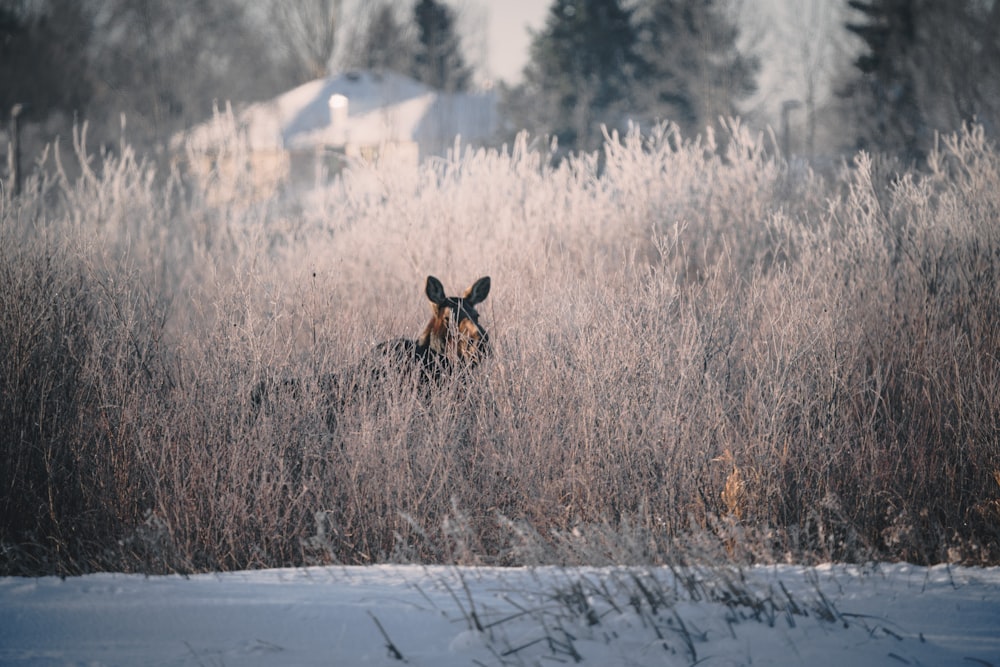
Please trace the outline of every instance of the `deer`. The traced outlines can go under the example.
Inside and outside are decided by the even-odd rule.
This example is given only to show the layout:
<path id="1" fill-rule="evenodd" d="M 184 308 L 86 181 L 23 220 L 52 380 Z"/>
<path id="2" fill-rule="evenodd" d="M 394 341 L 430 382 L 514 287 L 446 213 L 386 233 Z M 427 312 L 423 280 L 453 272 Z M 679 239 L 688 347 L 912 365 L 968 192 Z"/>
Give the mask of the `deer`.
<path id="1" fill-rule="evenodd" d="M 463 374 L 492 354 L 489 336 L 482 324 L 476 307 L 488 297 L 491 285 L 490 276 L 481 277 L 459 296 L 448 296 L 441 281 L 433 276 L 427 276 L 424 292 L 431 306 L 431 318 L 417 339 L 397 338 L 379 343 L 347 377 L 334 374 L 322 376 L 316 384 L 328 398 L 327 403 L 332 407 L 376 388 L 395 372 L 404 377 L 413 378 L 425 391 L 458 374 Z M 302 382 L 295 378 L 279 380 L 262 379 L 251 394 L 254 420 L 275 389 L 300 393 Z M 332 409 L 327 416 L 327 424 L 332 430 L 336 420 Z"/>
<path id="2" fill-rule="evenodd" d="M 376 346 L 373 356 L 376 361 L 382 358 L 388 358 L 394 362 L 405 372 L 417 372 L 422 382 L 441 381 L 458 370 L 471 368 L 492 353 L 488 334 L 480 323 L 476 306 L 483 302 L 489 294 L 491 284 L 489 276 L 478 279 L 459 297 L 447 296 L 442 283 L 435 276 L 427 276 L 425 293 L 431 305 L 432 317 L 417 339 L 396 339 L 384 342 Z"/>

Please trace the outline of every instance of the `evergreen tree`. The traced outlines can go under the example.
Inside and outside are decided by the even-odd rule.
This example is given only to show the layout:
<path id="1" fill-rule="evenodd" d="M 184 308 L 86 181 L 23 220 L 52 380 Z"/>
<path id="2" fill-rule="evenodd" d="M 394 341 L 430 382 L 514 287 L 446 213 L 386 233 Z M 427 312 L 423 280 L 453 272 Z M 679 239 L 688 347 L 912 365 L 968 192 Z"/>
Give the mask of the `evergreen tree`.
<path id="1" fill-rule="evenodd" d="M 631 21 L 631 12 L 618 0 L 555 0 L 550 8 L 544 29 L 533 37 L 530 62 L 525 71 L 525 84 L 513 94 L 523 96 L 522 108 L 532 117 L 524 119 L 538 132 L 555 134 L 563 147 L 590 150 L 601 144 L 600 124 L 619 127 L 629 106 L 632 85 L 642 68 L 642 62 L 636 51 L 636 34 Z"/>
<path id="2" fill-rule="evenodd" d="M 853 109 L 860 121 L 854 124 L 857 134 L 857 148 L 888 149 L 908 158 L 918 157 L 917 138 L 922 126 L 916 95 L 916 82 L 907 62 L 916 47 L 915 4 L 914 0 L 877 0 L 870 2 L 848 0 L 849 5 L 863 14 L 866 22 L 848 24 L 847 29 L 860 37 L 865 43 L 867 50 L 856 59 L 855 66 L 862 76 L 850 84 L 847 92 L 857 106 Z"/>
<path id="3" fill-rule="evenodd" d="M 84 110 L 93 94 L 94 80 L 89 71 L 87 51 L 91 36 L 91 18 L 77 0 L 47 0 L 30 4 L 19 0 L 0 0 L 0 121 L 4 123 L 13 104 L 22 103 L 33 118 L 43 118 L 53 111 L 75 112 Z"/>
<path id="4" fill-rule="evenodd" d="M 454 18 L 451 10 L 443 4 L 434 0 L 419 0 L 414 9 L 414 18 L 418 33 L 417 50 L 413 58 L 412 73 L 415 78 L 437 90 L 462 91 L 467 89 L 471 81 L 471 72 L 462 55 L 460 42 L 454 28 Z"/>
<path id="5" fill-rule="evenodd" d="M 645 63 L 642 80 L 636 88 L 636 108 L 645 123 L 665 119 L 677 122 L 686 133 L 697 133 L 720 116 L 732 116 L 738 113 L 736 102 L 756 91 L 755 77 L 760 65 L 755 58 L 744 55 L 737 47 L 738 29 L 715 0 L 645 0 L 637 8 L 639 51 Z"/>
<path id="6" fill-rule="evenodd" d="M 859 20 L 846 26 L 864 42 L 865 50 L 855 61 L 856 77 L 840 92 L 848 98 L 849 120 L 855 131 L 856 147 L 893 153 L 907 160 L 921 159 L 932 145 L 935 131 L 953 132 L 964 122 L 976 120 L 995 135 L 1000 131 L 1000 3 L 976 0 L 848 0 L 848 4 L 858 12 Z"/>

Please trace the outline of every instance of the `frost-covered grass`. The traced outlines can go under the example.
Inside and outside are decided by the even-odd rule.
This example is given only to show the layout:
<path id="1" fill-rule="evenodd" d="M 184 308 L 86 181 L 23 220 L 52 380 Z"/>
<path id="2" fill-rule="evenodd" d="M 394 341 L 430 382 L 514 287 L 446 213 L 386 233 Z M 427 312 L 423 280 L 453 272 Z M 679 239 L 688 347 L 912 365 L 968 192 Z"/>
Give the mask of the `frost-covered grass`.
<path id="1" fill-rule="evenodd" d="M 764 149 L 772 143 L 733 121 L 725 138 L 682 139 L 668 127 L 608 139 L 603 154 L 553 162 L 523 137 L 504 151 L 465 151 L 410 172 L 388 165 L 353 168 L 326 191 L 269 199 L 228 180 L 226 202 L 174 171 L 144 162 L 125 147 L 72 177 L 63 171 L 34 183 L 25 198 L 0 204 L 0 544 L 3 572 L 194 571 L 327 563 L 634 564 L 895 559 L 996 564 L 1000 549 L 1000 155 L 976 127 L 944 139 L 925 170 L 889 173 L 890 162 L 861 155 L 828 179 L 787 164 Z M 452 383 L 426 397 L 405 383 L 389 383 L 339 407 L 334 430 L 318 378 L 347 373 L 379 339 L 417 335 L 429 315 L 421 287 L 431 273 L 453 294 L 489 274 L 494 288 L 480 310 L 497 352 L 467 383 Z M 255 416 L 250 396 L 263 377 L 297 377 L 301 391 L 277 396 Z"/>

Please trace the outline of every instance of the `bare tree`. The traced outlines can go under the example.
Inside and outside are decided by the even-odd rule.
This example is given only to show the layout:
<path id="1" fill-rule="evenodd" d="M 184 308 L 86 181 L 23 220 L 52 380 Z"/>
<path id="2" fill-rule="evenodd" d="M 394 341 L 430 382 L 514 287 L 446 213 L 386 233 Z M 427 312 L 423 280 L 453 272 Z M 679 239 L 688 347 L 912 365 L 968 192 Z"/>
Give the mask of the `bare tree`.
<path id="1" fill-rule="evenodd" d="M 343 0 L 299 0 L 292 2 L 285 0 L 272 0 L 269 6 L 269 17 L 279 45 L 284 51 L 296 81 L 302 82 L 326 76 L 329 71 L 330 62 L 334 58 L 338 40 L 338 34 L 343 18 L 342 12 Z"/>
<path id="2" fill-rule="evenodd" d="M 346 36 L 344 61 L 346 66 L 375 71 L 388 70 L 406 74 L 411 68 L 415 50 L 413 30 L 409 24 L 400 18 L 395 5 L 384 0 L 379 2 L 366 4 L 355 22 L 359 29 Z"/>
<path id="3" fill-rule="evenodd" d="M 245 16 L 243 6 L 235 0 L 176 0 L 167 4 L 150 0 L 87 0 L 93 16 L 93 36 L 89 44 L 94 90 L 87 116 L 96 139 L 118 135 L 120 113 L 127 117 L 129 140 L 139 144 L 163 140 L 171 133 L 211 114 L 213 101 L 252 99 L 264 95 L 273 94 L 276 77 Z"/>

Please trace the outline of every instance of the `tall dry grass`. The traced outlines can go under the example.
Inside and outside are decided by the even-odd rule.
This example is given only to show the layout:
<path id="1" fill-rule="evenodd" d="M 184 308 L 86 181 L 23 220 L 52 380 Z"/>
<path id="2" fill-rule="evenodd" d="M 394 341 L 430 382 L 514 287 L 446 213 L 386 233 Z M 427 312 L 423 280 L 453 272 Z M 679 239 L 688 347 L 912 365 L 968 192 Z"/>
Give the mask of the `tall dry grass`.
<path id="1" fill-rule="evenodd" d="M 524 137 L 503 151 L 464 151 L 409 172 L 390 165 L 355 166 L 326 191 L 268 199 L 234 185 L 222 202 L 176 172 L 146 163 L 126 147 L 70 176 L 65 168 L 34 182 L 27 196 L 1 204 L 0 307 L 0 547 L 4 572 L 185 571 L 328 562 L 658 562 L 697 552 L 741 561 L 897 559 L 996 563 L 1000 554 L 1000 238 L 1000 155 L 976 127 L 943 139 L 924 170 L 894 173 L 864 154 L 827 179 L 765 151 L 769 140 L 732 121 L 723 137 L 681 138 L 670 125 L 608 138 L 603 153 L 553 161 Z M 481 275 L 492 275 L 493 291 L 479 311 L 497 349 L 470 382 L 449 382 L 428 396 L 401 377 L 334 403 L 335 428 L 321 378 L 350 375 L 373 343 L 419 332 L 428 314 L 421 290 L 426 274 L 438 275 L 453 294 Z M 250 397 L 262 378 L 297 378 L 297 391 L 277 392 L 259 412 Z M 73 153 L 85 160 L 83 133 Z"/>

